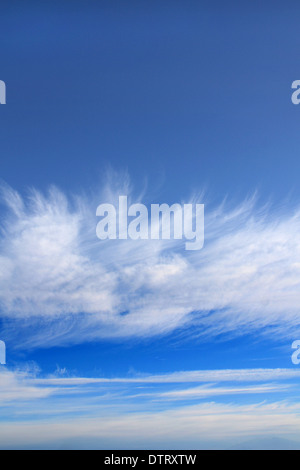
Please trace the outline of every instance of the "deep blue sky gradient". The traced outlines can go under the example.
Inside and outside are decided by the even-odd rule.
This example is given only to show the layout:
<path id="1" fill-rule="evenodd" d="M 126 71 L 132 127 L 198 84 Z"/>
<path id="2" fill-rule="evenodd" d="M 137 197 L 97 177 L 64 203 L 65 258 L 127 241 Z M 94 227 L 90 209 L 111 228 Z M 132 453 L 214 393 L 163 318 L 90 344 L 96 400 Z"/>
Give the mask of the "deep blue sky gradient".
<path id="1" fill-rule="evenodd" d="M 52 183 L 70 190 L 96 185 L 104 167 L 123 168 L 128 170 L 134 181 L 142 181 L 147 176 L 150 185 L 160 183 L 163 187 L 162 197 L 171 200 L 186 196 L 192 188 L 206 187 L 210 195 L 218 201 L 226 195 L 242 197 L 258 188 L 262 195 L 278 201 L 292 193 L 296 198 L 300 196 L 298 180 L 299 164 L 298 149 L 299 109 L 291 105 L 291 82 L 298 77 L 297 52 L 300 48 L 297 1 L 277 2 L 200 2 L 76 2 L 33 2 L 13 2 L 3 9 L 1 16 L 1 79 L 6 80 L 8 106 L 1 108 L 1 178 L 21 191 L 28 185 L 43 188 Z"/>
<path id="2" fill-rule="evenodd" d="M 300 169 L 299 148 L 300 109 L 291 104 L 291 82 L 299 77 L 299 5 L 296 1 L 238 2 L 211 1 L 119 2 L 110 1 L 38 2 L 27 1 L 1 4 L 0 57 L 0 78 L 7 83 L 7 105 L 0 108 L 1 178 L 21 192 L 32 186 L 45 190 L 51 183 L 71 192 L 96 188 L 107 166 L 119 171 L 127 170 L 138 189 L 146 178 L 150 187 L 159 187 L 161 202 L 176 202 L 196 189 L 206 188 L 209 198 L 218 203 L 227 195 L 232 201 L 242 199 L 257 189 L 263 200 L 271 199 L 277 204 L 287 197 L 292 205 L 300 200 L 299 173 Z M 31 352 L 11 352 L 8 357 L 12 365 L 23 360 L 35 360 L 45 372 L 53 372 L 57 364 L 84 375 L 123 375 L 132 370 L 158 373 L 175 370 L 290 366 L 290 344 L 267 343 L 250 337 L 224 342 L 176 341 L 176 336 L 144 341 L 110 342 Z"/>

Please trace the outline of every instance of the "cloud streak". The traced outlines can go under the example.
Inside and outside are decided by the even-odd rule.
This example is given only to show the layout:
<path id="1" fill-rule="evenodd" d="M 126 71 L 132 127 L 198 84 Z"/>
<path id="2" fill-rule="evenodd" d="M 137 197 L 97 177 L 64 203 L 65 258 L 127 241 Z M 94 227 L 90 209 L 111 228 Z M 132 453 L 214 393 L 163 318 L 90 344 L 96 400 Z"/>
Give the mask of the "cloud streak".
<path id="1" fill-rule="evenodd" d="M 137 374 L 133 377 L 103 377 L 97 378 L 75 377 L 58 377 L 58 376 L 43 378 L 34 378 L 33 381 L 36 385 L 84 385 L 107 383 L 119 383 L 156 384 L 196 383 L 218 382 L 220 383 L 227 382 L 244 382 L 251 383 L 269 381 L 278 381 L 294 379 L 300 380 L 300 370 L 296 369 L 279 369 L 230 369 L 216 370 L 182 371 L 165 374 L 150 375 L 142 374 Z"/>

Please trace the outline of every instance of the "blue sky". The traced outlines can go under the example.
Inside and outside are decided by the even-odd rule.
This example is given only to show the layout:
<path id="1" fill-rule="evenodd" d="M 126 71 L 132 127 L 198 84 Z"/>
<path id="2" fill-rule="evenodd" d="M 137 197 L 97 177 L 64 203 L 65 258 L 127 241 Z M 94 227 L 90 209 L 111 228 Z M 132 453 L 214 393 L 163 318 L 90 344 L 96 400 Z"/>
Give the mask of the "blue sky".
<path id="1" fill-rule="evenodd" d="M 291 103 L 291 82 L 300 78 L 296 52 L 300 49 L 297 1 L 239 2 L 203 1 L 127 2 L 89 1 L 31 2 L 1 5 L 1 57 L 0 78 L 7 84 L 7 105 L 0 107 L 1 191 L 0 228 L 0 339 L 7 343 L 7 365 L 0 368 L 0 443 L 4 448 L 122 448 L 170 447 L 228 448 L 274 438 L 300 447 L 299 369 L 291 363 L 291 344 L 299 335 L 300 216 L 299 164 L 299 108 Z M 171 203 L 194 200 L 206 205 L 204 250 L 188 253 L 177 244 L 124 241 L 104 243 L 96 238 L 96 207 L 102 202 L 113 202 L 120 194 L 128 194 L 132 201 Z M 157 428 L 162 429 L 155 440 L 150 431 Z M 182 432 L 188 425 L 190 431 L 182 443 Z M 82 435 L 73 432 L 82 423 Z"/>

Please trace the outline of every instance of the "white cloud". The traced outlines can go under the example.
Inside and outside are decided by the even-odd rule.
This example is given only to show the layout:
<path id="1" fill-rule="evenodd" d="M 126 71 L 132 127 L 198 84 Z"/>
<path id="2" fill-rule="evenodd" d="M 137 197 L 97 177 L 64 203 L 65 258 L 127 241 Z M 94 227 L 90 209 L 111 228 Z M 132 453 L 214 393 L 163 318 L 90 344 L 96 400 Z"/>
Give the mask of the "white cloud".
<path id="1" fill-rule="evenodd" d="M 206 210 L 206 240 L 204 249 L 198 252 L 186 252 L 181 242 L 155 241 L 101 241 L 96 238 L 96 206 L 102 202 L 113 202 L 119 195 L 129 191 L 127 181 L 125 187 L 105 187 L 98 199 L 77 197 L 69 201 L 63 193 L 53 187 L 47 196 L 33 190 L 27 200 L 8 187 L 3 188 L 3 198 L 8 209 L 2 216 L 0 243 L 0 306 L 3 318 L 9 319 L 4 334 L 21 347 L 33 347 L 58 345 L 111 337 L 146 337 L 170 332 L 176 329 L 191 326 L 193 334 L 215 335 L 224 332 L 242 333 L 272 327 L 272 334 L 293 335 L 299 323 L 300 261 L 300 219 L 299 212 L 279 213 L 257 208 L 253 200 L 246 201 L 234 209 L 221 205 L 218 209 Z"/>
<path id="2" fill-rule="evenodd" d="M 0 407 L 5 403 L 6 407 L 9 402 L 19 401 L 23 402 L 45 398 L 51 395 L 52 391 L 51 387 L 39 387 L 33 383 L 33 376 L 25 371 L 12 371 L 2 367 L 0 371 Z"/>

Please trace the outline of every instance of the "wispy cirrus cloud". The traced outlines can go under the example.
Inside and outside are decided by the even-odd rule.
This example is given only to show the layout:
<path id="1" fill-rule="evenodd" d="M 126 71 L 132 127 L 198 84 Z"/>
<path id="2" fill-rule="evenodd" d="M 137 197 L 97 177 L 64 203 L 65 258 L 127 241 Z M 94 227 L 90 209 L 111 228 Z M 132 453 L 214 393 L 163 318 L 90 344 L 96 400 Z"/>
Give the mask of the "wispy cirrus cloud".
<path id="1" fill-rule="evenodd" d="M 242 334 L 251 331 L 265 331 L 272 327 L 272 332 L 288 336 L 299 326 L 300 248 L 298 241 L 300 230 L 300 210 L 277 211 L 259 207 L 252 198 L 233 208 L 224 203 L 217 208 L 206 209 L 204 250 L 196 252 L 186 252 L 181 241 L 101 241 L 96 238 L 96 206 L 102 202 L 115 202 L 120 194 L 130 194 L 130 183 L 122 184 L 109 182 L 98 197 L 76 196 L 69 198 L 55 187 L 45 195 L 33 189 L 25 199 L 8 186 L 2 186 L 3 211 L 1 222 L 0 249 L 0 301 L 1 315 L 4 320 L 3 334 L 20 347 L 37 347 L 76 343 L 104 338 L 150 337 L 193 326 L 193 334 L 213 336 L 222 333 Z"/>
<path id="2" fill-rule="evenodd" d="M 51 388 L 46 386 L 40 387 L 33 383 L 34 374 L 33 375 L 27 371 L 21 370 L 17 371 L 13 371 L 6 368 L 1 368 L 0 373 L 0 406 L 6 405 L 10 403 L 19 401 L 23 403 L 27 401 L 36 400 L 47 397 L 51 395 Z"/>
<path id="3" fill-rule="evenodd" d="M 52 375 L 43 376 L 38 368 L 27 367 L 20 369 L 12 369 L 3 366 L 0 371 L 0 406 L 15 402 L 24 403 L 33 400 L 48 398 L 59 395 L 66 396 L 79 394 L 81 396 L 109 397 L 112 401 L 120 396 L 130 398 L 140 398 L 183 399 L 199 399 L 214 396 L 220 396 L 244 394 L 252 395 L 257 394 L 267 395 L 272 392 L 280 393 L 290 387 L 298 384 L 300 373 L 297 369 L 251 369 L 186 371 L 155 375 L 137 374 L 133 376 L 115 377 L 87 377 L 69 376 L 66 371 L 62 374 L 56 372 Z"/>

